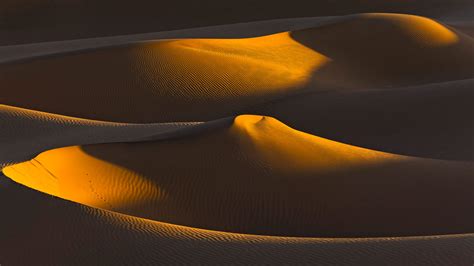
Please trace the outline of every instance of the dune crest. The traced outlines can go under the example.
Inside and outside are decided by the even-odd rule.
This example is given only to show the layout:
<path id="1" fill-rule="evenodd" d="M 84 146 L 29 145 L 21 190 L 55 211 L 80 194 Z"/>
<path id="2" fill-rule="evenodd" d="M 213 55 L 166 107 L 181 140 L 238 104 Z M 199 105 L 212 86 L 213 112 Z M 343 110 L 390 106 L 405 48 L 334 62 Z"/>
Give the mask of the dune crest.
<path id="1" fill-rule="evenodd" d="M 414 15 L 373 13 L 363 15 L 365 18 L 377 20 L 386 20 L 391 22 L 395 26 L 399 28 L 409 39 L 419 43 L 420 45 L 427 46 L 448 46 L 457 43 L 460 39 L 458 36 L 459 33 L 454 32 L 450 29 L 432 19 Z"/>
<path id="2" fill-rule="evenodd" d="M 164 138 L 175 135 L 179 130 L 179 134 L 186 134 L 187 130 L 181 131 L 179 129 L 191 128 L 202 123 L 197 122 L 173 123 L 138 124 L 130 124 L 91 120 L 65 116 L 21 108 L 0 104 L 0 128 L 2 128 L 0 143 L 2 148 L 0 151 L 0 170 L 6 165 L 20 162 L 31 159 L 37 154 L 46 150 L 65 146 L 101 143 L 136 141 L 141 141 L 151 138 L 155 139 Z"/>
<path id="3" fill-rule="evenodd" d="M 472 104 L 474 93 L 474 79 L 464 80 L 385 90 L 349 91 L 330 93 L 306 93 L 255 106 L 246 110 L 247 113 L 255 113 L 275 117 L 292 127 L 305 132 L 352 145 L 392 153 L 420 157 L 448 160 L 473 161 L 474 157 L 474 126 L 472 112 Z"/>
<path id="4" fill-rule="evenodd" d="M 365 164 L 376 164 L 379 162 L 386 162 L 393 160 L 401 159 L 402 157 L 360 148 L 339 143 L 292 129 L 274 118 L 255 115 L 243 115 L 236 117 L 230 131 L 233 137 L 240 140 L 240 144 L 248 150 L 247 154 L 256 161 L 264 162 L 268 168 L 278 171 L 285 171 L 296 175 L 307 170 L 311 171 L 317 169 L 322 173 L 329 172 L 343 168 L 359 167 Z"/>
<path id="5" fill-rule="evenodd" d="M 245 108 L 306 91 L 360 90 L 377 89 L 441 82 L 474 77 L 474 60 L 473 40 L 469 36 L 452 30 L 430 19 L 415 16 L 390 14 L 363 14 L 343 17 L 316 27 L 254 38 L 232 39 L 189 39 L 140 43 L 47 57 L 0 65 L 0 81 L 6 89 L 2 90 L 2 101 L 6 104 L 65 115 L 101 120 L 132 122 L 207 121 L 239 113 Z M 54 101 L 43 96 L 55 94 Z M 128 109 L 126 113 L 120 112 L 123 108 Z"/>

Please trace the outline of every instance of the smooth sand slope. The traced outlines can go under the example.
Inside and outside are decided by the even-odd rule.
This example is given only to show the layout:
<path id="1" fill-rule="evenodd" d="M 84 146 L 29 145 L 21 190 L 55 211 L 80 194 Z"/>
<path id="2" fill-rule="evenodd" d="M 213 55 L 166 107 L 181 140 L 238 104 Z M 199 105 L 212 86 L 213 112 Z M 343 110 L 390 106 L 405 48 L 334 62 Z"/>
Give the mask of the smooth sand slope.
<path id="1" fill-rule="evenodd" d="M 199 130 L 199 127 L 192 127 L 200 123 L 183 123 L 129 124 L 97 121 L 63 116 L 4 105 L 0 105 L 0 126 L 2 130 L 0 141 L 0 145 L 2 148 L 0 152 L 0 169 L 6 165 L 27 160 L 32 158 L 39 153 L 46 150 L 59 147 L 82 144 L 102 143 L 136 141 L 142 141 L 150 138 L 157 139 L 186 134 L 190 131 Z M 190 128 L 187 130 L 176 132 L 183 128 Z"/>
<path id="2" fill-rule="evenodd" d="M 237 192 L 251 184 L 260 185 L 261 191 L 250 190 L 250 196 L 262 199 L 260 203 L 274 203 L 263 205 L 250 202 L 251 197 L 238 196 L 245 204 L 264 211 L 253 215 L 265 217 L 265 222 L 271 220 L 281 222 L 286 215 L 290 223 L 283 223 L 285 231 L 295 229 L 287 226 L 296 221 L 283 212 L 288 206 L 281 201 L 285 197 L 290 197 L 289 203 L 293 205 L 301 204 L 302 198 L 311 199 L 314 191 L 324 192 L 320 197 L 342 203 L 359 192 L 343 197 L 348 188 L 329 179 L 312 188 L 310 195 L 284 193 L 280 197 L 276 193 L 288 184 L 291 191 L 302 187 L 302 192 L 310 190 L 300 185 L 318 181 L 303 173 L 327 172 L 322 178 L 342 176 L 332 171 L 344 162 L 353 169 L 367 164 L 369 173 L 377 173 L 381 170 L 369 170 L 374 165 L 389 161 L 398 163 L 399 157 L 340 144 L 292 130 L 270 118 L 263 119 L 255 116 L 241 116 L 235 121 L 227 119 L 208 124 L 194 136 L 175 131 L 167 137 L 181 137 L 175 140 L 148 143 L 126 144 L 89 146 L 88 153 L 78 147 L 65 148 L 47 152 L 43 155 L 60 152 L 59 165 L 75 165 L 70 169 L 62 169 L 77 177 L 86 174 L 85 182 L 92 180 L 84 170 L 94 174 L 94 183 L 84 183 L 79 180 L 58 179 L 43 188 L 50 189 L 61 182 L 77 182 L 76 190 L 92 205 L 111 206 L 101 201 L 100 196 L 125 212 L 135 209 L 143 214 L 149 202 L 161 197 L 171 204 L 170 191 L 183 202 L 189 202 L 185 194 L 175 189 L 183 188 L 193 196 L 197 196 L 196 192 L 204 193 L 199 203 L 223 193 L 209 194 L 217 188 Z M 317 263 L 321 265 L 386 264 L 412 263 L 417 265 L 454 264 L 471 261 L 472 234 L 393 238 L 342 238 L 338 239 L 261 237 L 195 229 L 135 218 L 79 205 L 43 195 L 6 180 L 1 177 L 0 209 L 5 213 L 0 230 L 0 257 L 4 263 L 19 265 L 35 263 L 48 264 L 73 264 L 160 263 L 270 263 Z M 78 142 L 97 141 L 106 128 L 111 140 L 117 135 L 144 137 L 156 130 L 157 126 L 121 125 L 77 119 L 2 106 L 2 127 L 11 131 L 6 136 L 18 145 L 31 139 L 47 145 L 56 145 L 65 139 L 59 132 Z M 119 165 L 120 161 L 106 162 L 111 160 L 136 158 L 130 162 L 149 168 L 147 155 L 156 155 L 172 169 L 153 168 L 161 173 L 172 170 L 183 171 L 183 161 L 194 160 L 194 170 L 213 172 L 214 167 L 203 167 L 198 164 L 203 150 L 220 149 L 208 155 L 229 168 L 218 169 L 244 174 L 249 171 L 260 174 L 253 180 L 231 180 L 236 174 L 212 175 L 219 186 L 215 188 L 208 183 L 200 184 L 208 178 L 197 174 L 198 182 L 180 178 L 185 183 L 176 183 L 174 188 L 164 193 L 156 182 L 170 180 L 163 176 L 144 175 Z M 48 181 L 41 167 L 27 170 L 39 177 L 15 175 L 20 181 L 37 188 L 31 181 Z M 452 168 L 462 176 L 462 165 L 443 163 L 436 170 Z M 411 230 L 418 226 L 413 219 L 406 219 L 403 230 Z M 287 170 L 299 169 L 299 183 L 294 183 Z M 25 160 L 33 152 L 24 146 L 17 147 Z M 278 167 L 276 179 L 269 175 L 269 162 Z M 300 215 L 313 211 L 306 203 L 302 209 L 295 209 Z M 217 215 L 232 215 L 227 208 L 211 205 L 220 209 Z M 223 203 L 239 207 L 229 194 Z M 437 189 L 415 187 L 420 195 Z M 250 222 L 248 214 L 236 219 L 237 223 Z M 336 196 L 323 191 L 337 185 Z M 201 213 L 192 212 L 200 219 L 209 220 L 215 216 L 203 217 Z M 280 135 L 290 135 L 289 142 L 280 142 Z M 359 201 L 361 210 L 376 206 L 373 201 L 370 207 Z M 472 186 L 468 184 L 459 190 L 456 184 L 453 188 L 458 193 Z M 367 225 L 355 223 L 350 229 L 354 230 Z M 453 223 L 449 228 L 443 226 L 442 230 L 459 229 Z M 3 152 L 2 157 L 11 161 L 10 153 Z M 447 199 L 446 204 L 456 204 L 456 199 Z M 319 151 L 314 162 L 310 152 Z M 420 171 L 419 164 L 406 167 Z M 362 220 L 375 219 L 373 212 Z M 441 229 L 435 223 L 431 222 L 432 230 Z M 386 176 L 390 177 L 390 169 L 381 171 Z M 135 189 L 123 179 L 134 181 Z M 429 203 L 423 200 L 420 204 L 414 204 L 413 208 Z M 33 151 L 37 152 L 48 146 L 39 146 Z M 105 179 L 96 177 L 103 170 Z M 241 184 L 235 188 L 224 183 Z M 368 187 L 362 189 L 376 196 Z M 338 234 L 349 234 L 343 230 L 337 230 Z M 156 202 L 147 208 L 157 208 Z M 443 187 L 443 194 L 451 191 Z M 380 183 L 368 184 L 374 188 Z M 97 189 L 92 195 L 89 188 Z M 188 149 L 188 142 L 195 143 Z M 397 201 L 397 207 L 405 203 Z M 321 214 L 328 213 L 323 207 Z M 174 214 L 184 213 L 177 209 Z M 434 186 L 440 185 L 437 178 Z M 273 216 L 269 210 L 277 211 Z M 297 185 L 291 189 L 291 182 Z M 227 150 L 234 148 L 237 153 Z M 276 232 L 282 229 L 273 227 Z"/>
<path id="3" fill-rule="evenodd" d="M 251 22 L 230 24 L 175 30 L 134 34 L 128 35 L 122 35 L 70 40 L 64 40 L 16 45 L 10 45 L 0 46 L 0 63 L 25 59 L 52 54 L 91 49 L 95 49 L 100 47 L 117 46 L 142 41 L 154 41 L 158 39 L 195 38 L 244 38 L 255 37 L 277 33 L 313 27 L 339 20 L 339 16 L 325 16 L 321 17 L 314 17 L 292 18 L 266 20 Z"/>
<path id="4" fill-rule="evenodd" d="M 0 81 L 2 85 L 2 102 L 11 105 L 60 114 L 94 119 L 127 122 L 159 122 L 212 120 L 233 114 L 245 107 L 303 91 L 354 90 L 396 87 L 470 78 L 474 76 L 474 52 L 472 38 L 429 19 L 414 16 L 382 14 L 366 14 L 339 18 L 339 22 L 310 29 L 255 38 L 239 39 L 199 39 L 156 42 L 32 60 L 27 62 L 0 65 Z"/>
<path id="5" fill-rule="evenodd" d="M 468 0 L 413 0 L 408 2 L 397 0 L 366 0 L 362 3 L 356 0 L 343 0 L 336 2 L 329 0 L 310 1 L 306 0 L 297 0 L 292 2 L 263 0 L 258 1 L 246 0 L 241 0 L 237 3 L 230 3 L 226 1 L 204 0 L 197 2 L 192 2 L 184 0 L 164 1 L 146 0 L 124 1 L 104 0 L 99 1 L 87 0 L 69 0 L 57 1 L 35 0 L 3 0 L 0 4 L 0 36 L 0 45 L 82 38 L 150 32 L 243 22 L 281 18 L 343 15 L 367 12 L 389 12 L 414 14 L 444 18 L 465 18 L 474 15 L 472 2 Z"/>
<path id="6" fill-rule="evenodd" d="M 275 117 L 287 124 L 302 131 L 346 143 L 377 150 L 400 154 L 422 157 L 453 160 L 470 161 L 474 160 L 474 127 L 473 118 L 474 79 L 465 80 L 386 90 L 350 91 L 341 91 L 334 93 L 323 93 L 313 92 L 301 94 L 245 109 L 245 113 L 263 114 Z"/>
<path id="7" fill-rule="evenodd" d="M 18 182 L 49 194 L 91 206 L 170 223 L 222 231 L 268 235 L 328 237 L 352 237 L 428 235 L 473 232 L 474 215 L 466 215 L 474 206 L 472 195 L 474 165 L 470 163 L 452 163 L 392 155 L 342 144 L 294 130 L 270 117 L 243 115 L 231 120 L 222 120 L 219 127 L 200 135 L 166 141 L 67 147 L 42 153 L 31 161 L 5 168 L 4 174 Z M 443 217 L 438 216 L 440 211 L 444 213 Z"/>
<path id="8" fill-rule="evenodd" d="M 464 20 L 458 21 L 449 22 L 449 26 L 450 25 L 455 28 L 472 37 L 474 37 L 474 19 L 470 19 L 472 20 L 462 21 Z"/>
<path id="9" fill-rule="evenodd" d="M 21 187 L 4 177 L 0 177 L 0 209 L 7 214 L 2 216 L 0 231 L 0 258 L 4 264 L 13 265 L 94 265 L 141 264 L 145 265 L 156 264 L 272 264 L 365 265 L 467 265 L 473 260 L 474 234 L 395 238 L 350 238 L 340 239 L 268 237 L 209 231 L 161 223 L 92 208 L 62 200 Z"/>

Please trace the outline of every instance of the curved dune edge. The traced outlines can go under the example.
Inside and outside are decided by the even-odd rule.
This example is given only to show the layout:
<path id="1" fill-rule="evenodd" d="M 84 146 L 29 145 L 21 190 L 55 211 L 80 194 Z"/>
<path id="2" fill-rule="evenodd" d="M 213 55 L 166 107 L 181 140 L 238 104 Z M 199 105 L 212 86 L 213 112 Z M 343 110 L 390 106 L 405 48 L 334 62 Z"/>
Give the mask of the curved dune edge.
<path id="1" fill-rule="evenodd" d="M 225 120 L 219 121 L 212 130 L 178 139 L 137 143 L 105 144 L 68 147 L 44 152 L 31 161 L 6 167 L 3 171 L 5 175 L 17 182 L 43 192 L 94 207 L 165 222 L 221 231 L 267 235 L 329 237 L 399 236 L 463 233 L 473 232 L 474 218 L 465 215 L 474 207 L 471 198 L 473 164 L 430 160 L 382 153 L 339 143 L 294 130 L 272 118 L 253 115 L 243 115 L 235 118 L 232 124 Z M 440 209 L 450 218 L 439 217 Z"/>
<path id="2" fill-rule="evenodd" d="M 229 24 L 196 28 L 177 30 L 113 36 L 80 39 L 34 43 L 0 46 L 0 63 L 9 63 L 17 61 L 28 60 L 50 56 L 64 55 L 74 52 L 79 52 L 101 48 L 114 47 L 128 45 L 141 42 L 152 42 L 158 40 L 164 40 L 190 38 L 246 38 L 255 37 L 283 32 L 292 31 L 322 26 L 338 22 L 345 19 L 359 15 L 347 15 L 345 16 L 328 16 L 312 17 L 277 19 Z M 473 37 L 472 25 L 472 21 L 450 21 L 446 22 L 440 20 L 446 25 L 456 30 Z"/>
<path id="3" fill-rule="evenodd" d="M 296 129 L 348 144 L 393 153 L 432 158 L 467 161 L 473 161 L 473 146 L 469 145 L 474 128 L 471 119 L 472 79 L 460 81 L 427 85 L 418 87 L 379 91 L 369 91 L 322 94 L 315 93 L 298 95 L 248 108 L 240 112 L 268 115 L 278 119 Z M 0 104 L 0 117 L 1 137 L 0 166 L 32 159 L 37 154 L 46 150 L 66 146 L 110 142 L 144 141 L 148 137 L 155 139 L 159 133 L 164 138 L 174 134 L 186 134 L 188 130 L 179 130 L 199 123 L 130 124 L 96 121 L 64 116 Z M 370 123 L 373 119 L 378 123 Z M 209 127 L 209 122 L 203 128 Z M 406 113 L 412 114 L 407 118 Z"/>
<path id="4" fill-rule="evenodd" d="M 300 1 L 292 3 L 269 1 L 249 2 L 234 4 L 230 10 L 226 3 L 213 0 L 190 3 L 186 1 L 160 2 L 141 0 L 133 5 L 109 0 L 91 3 L 85 0 L 49 3 L 37 0 L 7 0 L 0 3 L 1 16 L 5 19 L 1 33 L 9 38 L 0 39 L 0 44 L 38 42 L 43 41 L 128 34 L 185 28 L 189 28 L 205 25 L 215 25 L 275 18 L 339 15 L 372 12 L 376 11 L 383 12 L 417 14 L 431 17 L 452 18 L 467 18 L 472 17 L 472 3 L 467 0 L 452 0 L 448 3 L 441 0 L 428 1 L 424 0 L 416 0 L 409 3 L 392 0 L 379 1 L 375 0 L 370 0 L 361 5 L 359 1 L 351 0 L 340 3 L 333 3 L 329 1 L 322 1 L 314 2 Z"/>
<path id="5" fill-rule="evenodd" d="M 466 21 L 453 21 L 446 23 L 450 26 L 462 32 L 471 37 L 474 37 L 474 20 L 470 20 Z"/>
<path id="6" fill-rule="evenodd" d="M 335 265 L 373 264 L 398 265 L 405 260 L 423 265 L 469 264 L 472 258 L 470 254 L 474 243 L 474 234 L 412 237 L 372 238 L 348 238 L 342 239 L 273 237 L 237 234 L 211 231 L 161 223 L 88 207 L 38 193 L 13 183 L 6 178 L 0 176 L 0 208 L 8 213 L 2 220 L 0 244 L 2 262 L 10 264 L 88 264 L 155 264 L 200 263 L 245 264 L 290 263 L 305 264 L 317 262 L 321 265 Z M 93 247 L 95 256 L 90 255 L 92 251 L 82 247 Z M 28 230 L 28 228 L 38 228 L 42 230 Z"/>
<path id="7" fill-rule="evenodd" d="M 202 130 L 199 122 L 186 122 L 166 123 L 144 124 L 132 124 L 90 120 L 48 113 L 0 104 L 0 127 L 2 128 L 0 142 L 0 170 L 6 165 L 28 160 L 45 150 L 67 146 L 98 143 L 119 142 L 142 141 L 152 138 L 153 139 L 176 137 L 183 135 L 191 134 L 195 131 L 204 130 L 209 126 L 209 122 Z"/>
<path id="8" fill-rule="evenodd" d="M 155 42 L 158 40 L 173 40 L 187 38 L 246 38 L 255 37 L 319 26 L 335 22 L 341 20 L 340 16 L 324 16 L 322 17 L 315 17 L 293 18 L 268 20 L 230 24 L 178 30 L 113 36 L 71 40 L 12 45 L 0 46 L 0 63 L 7 63 L 51 56 L 65 55 L 72 52 L 79 52 L 101 48 L 106 48 L 129 45 L 134 43 L 147 42 Z"/>
<path id="9" fill-rule="evenodd" d="M 246 109 L 242 112 L 271 116 L 298 130 L 340 142 L 379 151 L 411 156 L 446 160 L 469 161 L 474 161 L 474 143 L 472 139 L 474 132 L 474 126 L 472 112 L 472 104 L 474 97 L 474 79 L 468 79 L 420 86 L 399 88 L 388 90 L 374 90 L 325 93 L 310 92 L 260 104 Z"/>
<path id="10" fill-rule="evenodd" d="M 2 93 L 3 103 L 16 106 L 71 116 L 110 121 L 136 122 L 207 121 L 231 115 L 243 108 L 306 91 L 321 91 L 382 89 L 473 78 L 474 62 L 473 41 L 471 37 L 426 18 L 415 16 L 395 14 L 362 14 L 354 16 L 341 17 L 338 21 L 313 28 L 253 38 L 237 39 L 188 39 L 138 44 L 0 65 L 0 82 L 7 88 L 16 88 Z M 45 94 L 56 96 L 54 101 L 44 98 Z M 127 113 L 119 112 L 124 108 L 128 109 Z M 55 73 L 54 78 L 49 77 L 51 73 Z M 105 109 L 103 102 L 109 103 Z M 222 115 L 217 117 L 216 110 Z"/>

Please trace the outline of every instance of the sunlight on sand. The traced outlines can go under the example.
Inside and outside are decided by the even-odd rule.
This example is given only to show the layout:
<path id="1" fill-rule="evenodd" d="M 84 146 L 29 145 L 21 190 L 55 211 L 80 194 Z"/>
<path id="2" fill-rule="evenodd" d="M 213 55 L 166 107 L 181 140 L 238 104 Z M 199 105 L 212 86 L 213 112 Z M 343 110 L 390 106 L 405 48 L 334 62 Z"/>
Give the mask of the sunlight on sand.
<path id="1" fill-rule="evenodd" d="M 296 174 L 304 172 L 310 172 L 316 177 L 317 173 L 324 174 L 353 168 L 356 169 L 370 165 L 403 159 L 404 157 L 348 145 L 302 132 L 291 128 L 272 117 L 268 117 L 255 115 L 242 115 L 235 118 L 233 126 L 230 129 L 231 134 L 236 138 L 240 140 L 241 144 L 248 149 L 249 156 L 255 156 L 256 160 L 260 160 L 276 171 Z"/>
<path id="2" fill-rule="evenodd" d="M 80 146 L 73 146 L 53 150 L 42 153 L 32 160 L 3 168 L 4 174 L 21 184 L 42 192 L 91 206 L 107 209 L 120 209 L 130 205 L 140 204 L 140 197 L 151 198 L 157 201 L 166 197 L 166 193 L 155 184 L 136 173 L 117 165 L 99 159 L 85 153 Z"/>
<path id="3" fill-rule="evenodd" d="M 159 158 L 166 155 L 160 148 L 162 142 L 150 142 L 143 145 L 136 144 L 131 156 L 138 157 L 133 161 L 139 161 L 147 170 L 114 162 L 112 158 L 108 160 L 99 158 L 87 152 L 88 147 L 74 146 L 50 150 L 42 153 L 32 160 L 6 167 L 3 172 L 14 181 L 43 192 L 90 206 L 112 210 L 125 210 L 129 206 L 137 206 L 146 205 L 145 202 L 155 202 L 151 205 L 167 200 L 170 195 L 160 186 L 160 180 L 168 178 L 172 174 L 167 171 L 161 172 L 147 162 L 168 165 Z M 273 169 L 275 177 L 288 175 L 296 177 L 308 174 L 312 177 L 367 167 L 392 161 L 401 161 L 404 157 L 370 150 L 339 143 L 292 129 L 274 118 L 255 115 L 242 115 L 235 118 L 231 126 L 220 131 L 216 135 L 212 134 L 194 143 L 207 147 L 205 153 L 230 154 L 237 152 L 237 155 L 225 156 L 222 163 L 229 164 L 229 168 L 240 168 L 234 161 L 244 154 L 241 175 L 245 177 L 261 166 Z M 182 166 L 199 171 L 204 163 L 197 157 L 190 159 L 182 155 Z M 180 140 L 162 145 L 178 145 L 175 149 L 184 147 Z M 93 147 L 107 150 L 112 144 L 100 144 Z M 204 152 L 204 148 L 194 148 Z M 165 154 L 158 155 L 160 151 Z"/>
<path id="4" fill-rule="evenodd" d="M 443 25 L 431 19 L 419 16 L 402 14 L 388 14 L 372 13 L 362 15 L 367 18 L 383 19 L 384 18 L 388 19 L 394 25 L 398 27 L 413 40 L 423 45 L 436 47 L 452 45 L 458 42 L 459 38 L 456 33 L 455 33 Z"/>
<path id="5" fill-rule="evenodd" d="M 179 97 L 188 98 L 226 98 L 241 94 L 242 96 L 263 95 L 273 92 L 293 90 L 305 85 L 316 71 L 332 60 L 292 39 L 289 32 L 260 37 L 239 39 L 189 39 L 157 43 L 148 46 L 148 57 L 138 53 L 133 57 L 137 64 L 149 69 L 153 69 L 157 62 L 166 67 L 163 71 L 173 70 L 176 78 L 167 82 L 182 89 L 179 93 Z M 157 84 L 163 81 L 163 73 L 159 73 L 154 78 Z M 190 86 L 194 88 L 207 88 L 208 93 L 203 93 L 196 89 L 185 89 Z M 227 86 L 233 86 L 238 88 L 229 93 Z M 160 90 L 154 92 L 160 95 Z"/>

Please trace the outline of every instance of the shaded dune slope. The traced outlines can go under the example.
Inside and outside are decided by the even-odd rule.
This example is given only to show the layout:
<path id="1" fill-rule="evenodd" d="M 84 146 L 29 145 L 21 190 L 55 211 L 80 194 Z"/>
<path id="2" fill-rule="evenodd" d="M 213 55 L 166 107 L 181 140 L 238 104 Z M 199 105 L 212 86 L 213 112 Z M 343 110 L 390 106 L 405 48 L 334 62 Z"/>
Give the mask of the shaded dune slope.
<path id="1" fill-rule="evenodd" d="M 2 225 L 0 229 L 0 258 L 3 263 L 10 265 L 40 264 L 49 265 L 66 265 L 169 264 L 194 264 L 198 262 L 204 264 L 294 264 L 345 265 L 361 264 L 366 265 L 462 265 L 471 263 L 474 238 L 473 234 L 398 238 L 355 238 L 337 239 L 270 237 L 234 234 L 196 229 L 151 221 L 93 208 L 41 194 L 18 185 L 0 175 L 0 209 L 9 214 L 2 217 Z"/>
<path id="2" fill-rule="evenodd" d="M 101 0 L 102 1 L 81 0 L 47 1 L 43 0 L 3 0 L 0 4 L 0 17 L 2 18 L 0 26 L 0 34 L 5 37 L 0 40 L 0 45 L 55 40 L 129 34 L 145 32 L 152 32 L 195 27 L 280 18 L 343 15 L 366 12 L 390 12 L 415 14 L 433 17 L 443 17 L 454 13 L 463 16 L 472 15 L 472 3 L 468 0 L 415 0 L 407 2 L 396 0 L 367 0 L 362 4 L 357 0 L 345 0 L 335 3 L 331 0 L 321 0 L 317 1 L 297 0 L 291 3 L 263 0 L 257 1 L 243 0 L 229 8 L 229 3 L 212 0 L 204 0 L 197 2 L 181 0 L 170 1 L 136 0 L 132 3 L 125 1 Z"/>
<path id="3" fill-rule="evenodd" d="M 472 109 L 472 102 L 474 98 L 474 79 L 465 80 L 386 90 L 378 90 L 325 93 L 305 93 L 245 109 L 244 112 L 271 116 L 277 118 L 290 126 L 302 131 L 345 143 L 363 147 L 387 152 L 420 157 L 455 160 L 472 161 L 474 157 L 474 127 Z"/>
<path id="4" fill-rule="evenodd" d="M 449 25 L 455 28 L 472 37 L 474 37 L 474 20 L 470 20 L 466 21 L 459 21 L 449 22 Z"/>
<path id="5" fill-rule="evenodd" d="M 291 129 L 273 118 L 245 114 L 232 120 L 221 120 L 221 126 L 203 134 L 165 141 L 66 147 L 45 152 L 28 162 L 7 167 L 3 172 L 14 180 L 40 191 L 91 206 L 170 223 L 221 231 L 267 235 L 333 237 L 404 236 L 468 233 L 473 231 L 474 215 L 466 215 L 473 208 L 472 193 L 474 165 L 467 163 L 456 163 L 399 156 L 368 150 L 331 141 Z"/>
<path id="6" fill-rule="evenodd" d="M 427 18 L 397 14 L 365 14 L 359 19 L 347 20 L 317 28 L 296 31 L 291 33 L 293 39 L 330 58 L 335 62 L 314 75 L 316 79 L 326 76 L 337 80 L 344 80 L 339 86 L 350 88 L 367 88 L 396 87 L 469 78 L 474 76 L 474 40 L 463 33 L 447 27 Z"/>
<path id="7" fill-rule="evenodd" d="M 246 39 L 194 39 L 135 44 L 124 47 L 111 48 L 57 57 L 47 57 L 24 62 L 0 65 L 0 81 L 3 85 L 1 100 L 6 104 L 72 116 L 103 120 L 129 122 L 157 122 L 210 120 L 230 115 L 245 107 L 308 90 L 324 91 L 328 90 L 381 88 L 447 81 L 473 77 L 474 59 L 473 41 L 471 37 L 426 18 L 406 15 L 380 14 L 365 14 L 343 17 L 337 22 L 310 29 Z M 55 95 L 54 101 L 46 98 L 44 94 Z M 126 113 L 120 112 L 123 108 L 128 109 Z"/>
<path id="8" fill-rule="evenodd" d="M 168 138 L 171 136 L 185 135 L 189 133 L 200 129 L 198 122 L 188 123 L 184 122 L 172 123 L 140 124 L 131 124 L 97 121 L 70 117 L 20 108 L 4 105 L 0 105 L 0 128 L 2 129 L 0 141 L 0 145 L 2 148 L 0 152 L 0 169 L 5 165 L 23 161 L 30 159 L 39 153 L 49 149 L 73 145 L 100 143 L 122 142 L 135 141 L 143 141 L 152 138 L 156 140 L 162 138 Z M 179 130 L 179 129 L 189 128 L 186 130 Z M 207 124 L 204 128 L 210 127 Z"/>

